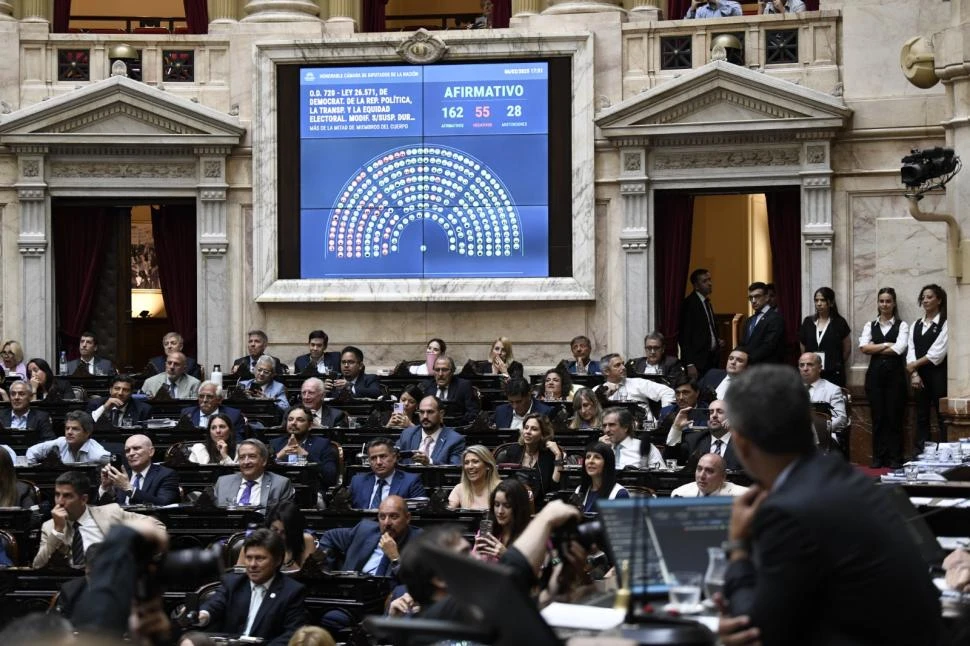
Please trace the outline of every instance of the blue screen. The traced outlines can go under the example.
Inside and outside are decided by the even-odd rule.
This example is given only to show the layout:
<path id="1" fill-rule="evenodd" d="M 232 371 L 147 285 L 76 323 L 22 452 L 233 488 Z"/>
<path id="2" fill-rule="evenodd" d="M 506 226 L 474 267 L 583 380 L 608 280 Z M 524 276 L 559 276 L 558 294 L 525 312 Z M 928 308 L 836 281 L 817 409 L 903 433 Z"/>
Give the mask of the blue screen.
<path id="1" fill-rule="evenodd" d="M 548 62 L 509 62 L 453 65 L 303 68 L 300 81 L 300 234 L 300 270 L 302 278 L 356 278 L 547 277 L 549 273 L 548 116 Z"/>

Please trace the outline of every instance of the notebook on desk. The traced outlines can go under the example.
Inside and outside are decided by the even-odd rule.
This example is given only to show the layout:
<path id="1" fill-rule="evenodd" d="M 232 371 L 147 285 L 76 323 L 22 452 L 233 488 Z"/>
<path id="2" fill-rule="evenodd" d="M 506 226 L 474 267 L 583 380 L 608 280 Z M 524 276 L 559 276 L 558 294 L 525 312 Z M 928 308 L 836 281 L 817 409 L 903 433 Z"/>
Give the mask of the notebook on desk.
<path id="1" fill-rule="evenodd" d="M 672 571 L 690 571 L 704 573 L 708 565 L 708 547 L 719 547 L 726 538 L 733 497 L 702 497 L 698 498 L 635 498 L 612 500 L 602 500 L 597 502 L 609 553 L 614 563 L 621 564 L 625 559 L 630 565 L 630 591 L 636 597 L 667 595 L 667 574 Z"/>

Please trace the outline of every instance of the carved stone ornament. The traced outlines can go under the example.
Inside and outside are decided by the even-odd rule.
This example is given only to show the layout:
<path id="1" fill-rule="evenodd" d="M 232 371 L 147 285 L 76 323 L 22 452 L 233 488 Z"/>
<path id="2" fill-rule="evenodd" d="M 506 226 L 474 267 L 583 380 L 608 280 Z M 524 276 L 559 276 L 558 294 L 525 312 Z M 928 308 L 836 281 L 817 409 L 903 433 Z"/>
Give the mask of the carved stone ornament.
<path id="1" fill-rule="evenodd" d="M 216 161 L 205 161 L 204 164 L 204 173 L 205 177 L 210 178 L 219 178 L 221 174 L 221 166 L 220 162 Z"/>
<path id="2" fill-rule="evenodd" d="M 807 146 L 807 159 L 808 163 L 817 164 L 825 162 L 825 146 Z"/>
<path id="3" fill-rule="evenodd" d="M 57 178 L 115 178 L 152 179 L 177 179 L 192 178 L 195 173 L 195 163 L 134 163 L 90 162 L 56 162 L 51 165 L 51 176 Z"/>
<path id="4" fill-rule="evenodd" d="M 640 171 L 642 167 L 641 156 L 636 153 L 624 153 L 623 158 L 623 167 L 625 171 L 632 172 Z"/>
<path id="5" fill-rule="evenodd" d="M 443 40 L 424 29 L 420 28 L 408 39 L 395 50 L 406 62 L 413 64 L 425 64 L 438 62 L 448 51 L 448 47 Z"/>
<path id="6" fill-rule="evenodd" d="M 799 164 L 799 152 L 797 148 L 777 148 L 775 149 L 757 149 L 722 151 L 702 151 L 686 153 L 679 153 L 661 154 L 656 156 L 655 167 L 661 170 L 676 170 L 710 168 L 721 168 L 767 166 L 789 166 Z"/>
<path id="7" fill-rule="evenodd" d="M 23 162 L 23 177 L 37 177 L 40 171 L 39 168 L 39 162 L 36 160 L 29 160 Z"/>

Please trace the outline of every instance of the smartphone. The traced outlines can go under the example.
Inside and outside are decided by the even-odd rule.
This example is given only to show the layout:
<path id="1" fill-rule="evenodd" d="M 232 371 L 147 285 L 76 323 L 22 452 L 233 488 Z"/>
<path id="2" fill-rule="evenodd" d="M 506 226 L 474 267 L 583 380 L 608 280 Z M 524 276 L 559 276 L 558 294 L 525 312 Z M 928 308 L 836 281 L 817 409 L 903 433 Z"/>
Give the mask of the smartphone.
<path id="1" fill-rule="evenodd" d="M 409 459 L 413 457 L 416 451 L 410 450 L 402 450 L 398 452 L 398 457 L 402 459 Z"/>
<path id="2" fill-rule="evenodd" d="M 493 530 L 493 521 L 487 518 L 480 521 L 479 528 L 479 535 L 491 534 Z"/>
<path id="3" fill-rule="evenodd" d="M 396 402 L 393 406 L 393 413 L 398 414 L 404 414 L 405 410 L 405 405 L 401 402 Z"/>

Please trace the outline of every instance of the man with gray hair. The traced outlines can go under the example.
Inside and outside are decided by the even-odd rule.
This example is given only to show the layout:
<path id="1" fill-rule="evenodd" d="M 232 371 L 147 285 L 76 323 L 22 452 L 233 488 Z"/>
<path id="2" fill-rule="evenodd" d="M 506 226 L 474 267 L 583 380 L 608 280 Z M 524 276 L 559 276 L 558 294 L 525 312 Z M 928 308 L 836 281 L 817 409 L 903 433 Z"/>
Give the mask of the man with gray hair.
<path id="1" fill-rule="evenodd" d="M 312 426 L 319 428 L 330 428 L 347 425 L 347 418 L 343 411 L 330 406 L 323 400 L 327 390 L 324 381 L 316 377 L 312 377 L 305 380 L 301 387 L 301 400 L 304 407 L 312 413 Z"/>
<path id="2" fill-rule="evenodd" d="M 4 431 L 4 437 L 8 442 L 15 437 L 24 437 L 24 444 L 35 444 L 39 442 L 55 439 L 49 414 L 42 410 L 30 408 L 30 401 L 34 390 L 28 381 L 17 380 L 10 385 L 9 392 L 11 407 L 0 411 L 0 426 Z"/>
<path id="3" fill-rule="evenodd" d="M 206 380 L 200 385 L 198 391 L 198 405 L 181 409 L 181 415 L 188 417 L 190 422 L 197 428 L 207 428 L 210 417 L 216 414 L 224 414 L 230 418 L 238 441 L 242 440 L 244 436 L 244 418 L 238 409 L 226 406 L 222 406 L 223 394 L 219 385 L 215 382 Z"/>
<path id="4" fill-rule="evenodd" d="M 65 415 L 64 430 L 64 436 L 56 439 L 39 443 L 28 448 L 26 456 L 29 463 L 36 463 L 41 461 L 51 453 L 56 453 L 63 463 L 88 463 L 110 459 L 110 452 L 96 441 L 91 439 L 94 423 L 90 415 L 82 411 L 70 411 Z"/>
<path id="5" fill-rule="evenodd" d="M 249 506 L 268 507 L 285 500 L 291 500 L 295 494 L 292 484 L 288 478 L 266 471 L 270 451 L 264 443 L 256 439 L 245 439 L 238 445 L 237 460 L 240 472 L 219 477 L 214 487 L 213 494 L 215 504 L 221 507 L 236 506 Z"/>
<path id="6" fill-rule="evenodd" d="M 239 381 L 237 387 L 245 392 L 248 397 L 252 399 L 274 400 L 281 412 L 288 410 L 290 406 L 285 387 L 281 382 L 275 381 L 275 371 L 276 359 L 269 355 L 263 355 L 256 361 L 254 378 Z"/>
<path id="7" fill-rule="evenodd" d="M 186 373 L 187 359 L 183 353 L 177 351 L 167 355 L 165 363 L 165 371 L 149 378 L 143 383 L 141 392 L 152 398 L 156 397 L 159 393 L 164 392 L 172 399 L 194 399 L 198 393 L 199 380 Z"/>
<path id="8" fill-rule="evenodd" d="M 150 375 L 160 374 L 165 371 L 165 365 L 167 356 L 175 352 L 183 352 L 184 344 L 184 339 L 179 333 L 172 331 L 164 335 L 162 342 L 164 354 L 151 358 L 145 368 L 145 372 Z M 200 380 L 202 379 L 201 368 L 194 358 L 186 356 L 186 373 Z"/>

